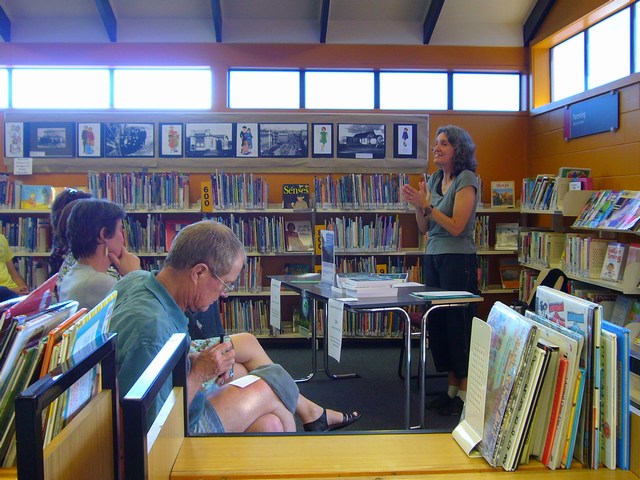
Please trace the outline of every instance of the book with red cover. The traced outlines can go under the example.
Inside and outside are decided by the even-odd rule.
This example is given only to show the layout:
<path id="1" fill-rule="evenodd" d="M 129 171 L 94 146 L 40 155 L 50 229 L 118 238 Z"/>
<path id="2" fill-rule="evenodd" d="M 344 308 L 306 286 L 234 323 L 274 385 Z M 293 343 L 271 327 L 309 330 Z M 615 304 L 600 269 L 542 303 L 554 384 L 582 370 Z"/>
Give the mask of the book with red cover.
<path id="1" fill-rule="evenodd" d="M 563 356 L 559 358 L 558 371 L 558 375 L 555 388 L 552 407 L 546 438 L 542 455 L 540 459 L 541 463 L 548 467 L 550 466 L 552 448 L 555 440 L 556 433 L 558 429 L 560 413 L 560 409 L 562 404 L 562 399 L 566 383 L 566 379 L 568 364 L 567 358 Z"/>
<path id="2" fill-rule="evenodd" d="M 165 251 L 168 252 L 175 237 L 180 230 L 191 223 L 177 220 L 165 220 Z"/>
<path id="3" fill-rule="evenodd" d="M 38 287 L 19 301 L 4 311 L 0 323 L 0 328 L 3 328 L 12 317 L 19 315 L 25 315 L 46 309 L 52 302 L 54 295 L 58 274 L 56 273 L 44 282 Z"/>

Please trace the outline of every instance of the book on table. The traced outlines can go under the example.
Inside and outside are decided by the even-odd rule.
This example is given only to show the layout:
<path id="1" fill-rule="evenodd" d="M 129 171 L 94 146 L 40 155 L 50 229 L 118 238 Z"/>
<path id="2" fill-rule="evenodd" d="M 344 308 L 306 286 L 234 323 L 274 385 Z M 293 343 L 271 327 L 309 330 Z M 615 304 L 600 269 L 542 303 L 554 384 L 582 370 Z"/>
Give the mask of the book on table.
<path id="1" fill-rule="evenodd" d="M 357 288 L 373 287 L 376 288 L 390 287 L 394 285 L 406 282 L 408 277 L 408 273 L 384 273 L 353 272 L 351 273 L 340 273 L 336 274 L 336 283 L 339 287 L 356 289 Z"/>
<path id="2" fill-rule="evenodd" d="M 479 295 L 466 291 L 435 290 L 433 291 L 427 291 L 411 292 L 410 296 L 411 295 L 422 299 L 429 300 L 442 300 L 472 298 L 479 298 Z"/>

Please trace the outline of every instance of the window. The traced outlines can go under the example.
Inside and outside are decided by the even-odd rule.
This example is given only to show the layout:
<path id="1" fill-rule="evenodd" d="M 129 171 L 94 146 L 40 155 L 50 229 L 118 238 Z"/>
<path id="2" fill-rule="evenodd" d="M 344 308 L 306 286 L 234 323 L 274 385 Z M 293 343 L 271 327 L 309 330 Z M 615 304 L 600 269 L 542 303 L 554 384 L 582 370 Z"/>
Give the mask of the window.
<path id="1" fill-rule="evenodd" d="M 28 109 L 34 108 L 51 109 L 100 109 L 109 107 L 110 78 L 108 69 L 70 68 L 17 68 L 12 70 L 12 107 Z"/>
<path id="2" fill-rule="evenodd" d="M 156 68 L 139 69 L 114 69 L 114 108 L 123 109 L 212 109 L 212 77 L 211 70 L 202 68 L 184 69 L 166 68 L 162 69 Z"/>
<path id="3" fill-rule="evenodd" d="M 380 72 L 380 109 L 417 110 L 447 110 L 448 82 L 446 73 L 396 72 Z"/>
<path id="4" fill-rule="evenodd" d="M 520 111 L 520 74 L 509 74 L 453 73 L 453 110 Z"/>
<path id="5" fill-rule="evenodd" d="M 8 108 L 8 93 L 9 89 L 8 82 L 8 69 L 0 69 L 0 108 Z"/>
<path id="6" fill-rule="evenodd" d="M 585 55 L 584 48 L 584 32 L 583 32 L 559 44 L 551 49 L 551 89 L 552 101 L 559 100 L 576 94 L 584 91 L 585 87 L 584 70 Z"/>
<path id="7" fill-rule="evenodd" d="M 591 89 L 609 82 L 630 75 L 630 50 L 631 46 L 630 35 L 630 9 L 627 8 L 589 28 L 587 32 L 588 69 L 587 80 L 587 88 Z"/>
<path id="8" fill-rule="evenodd" d="M 277 109 L 300 109 L 300 71 L 273 71 L 229 70 L 228 85 L 229 91 L 228 100 L 229 108 L 254 108 Z"/>
<path id="9" fill-rule="evenodd" d="M 305 76 L 305 107 L 311 109 L 374 109 L 374 72 L 336 71 L 306 71 Z"/>

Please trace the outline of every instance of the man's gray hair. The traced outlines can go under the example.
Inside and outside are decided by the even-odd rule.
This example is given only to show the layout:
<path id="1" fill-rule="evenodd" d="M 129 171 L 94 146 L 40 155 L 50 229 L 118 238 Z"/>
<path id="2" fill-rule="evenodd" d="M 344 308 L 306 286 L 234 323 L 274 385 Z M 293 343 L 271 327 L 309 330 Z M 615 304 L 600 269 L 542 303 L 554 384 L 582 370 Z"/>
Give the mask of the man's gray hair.
<path id="1" fill-rule="evenodd" d="M 177 270 L 189 269 L 199 263 L 203 263 L 207 265 L 211 272 L 219 276 L 227 275 L 240 255 L 243 259 L 243 263 L 246 262 L 246 253 L 243 245 L 231 229 L 220 223 L 210 220 L 203 220 L 183 228 L 174 239 L 164 264 Z"/>

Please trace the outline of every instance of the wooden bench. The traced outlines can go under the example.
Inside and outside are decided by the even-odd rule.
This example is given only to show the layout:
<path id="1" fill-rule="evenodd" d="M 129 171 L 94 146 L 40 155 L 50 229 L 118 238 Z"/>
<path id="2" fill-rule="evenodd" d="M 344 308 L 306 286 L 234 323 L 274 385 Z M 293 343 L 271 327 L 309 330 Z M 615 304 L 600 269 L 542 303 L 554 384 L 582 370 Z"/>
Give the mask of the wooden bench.
<path id="1" fill-rule="evenodd" d="M 190 437 L 186 435 L 185 408 L 183 389 L 186 379 L 186 360 L 188 345 L 183 335 L 174 335 L 123 400 L 122 411 L 124 419 L 125 463 L 126 477 L 138 479 L 280 479 L 318 479 L 323 478 L 370 479 L 415 479 L 428 478 L 432 480 L 469 479 L 489 480 L 514 476 L 528 480 L 559 478 L 566 480 L 638 480 L 637 476 L 628 471 L 602 469 L 596 470 L 581 469 L 578 463 L 573 469 L 552 471 L 536 461 L 520 466 L 516 472 L 506 472 L 500 468 L 491 468 L 483 458 L 468 458 L 449 433 L 396 432 L 363 434 L 310 434 L 226 435 Z M 147 434 L 146 412 L 160 387 L 172 373 L 174 380 L 174 390 Z"/>
<path id="2" fill-rule="evenodd" d="M 85 478 L 111 480 L 120 478 L 119 425 L 119 405 L 116 386 L 116 334 L 103 335 L 94 345 L 87 346 L 47 375 L 30 386 L 15 398 L 17 453 L 17 469 L 0 471 L 0 478 L 16 478 L 28 480 L 53 479 L 81 479 Z M 42 411 L 86 373 L 98 364 L 101 365 L 101 381 L 102 389 L 62 430 L 43 450 Z"/>

